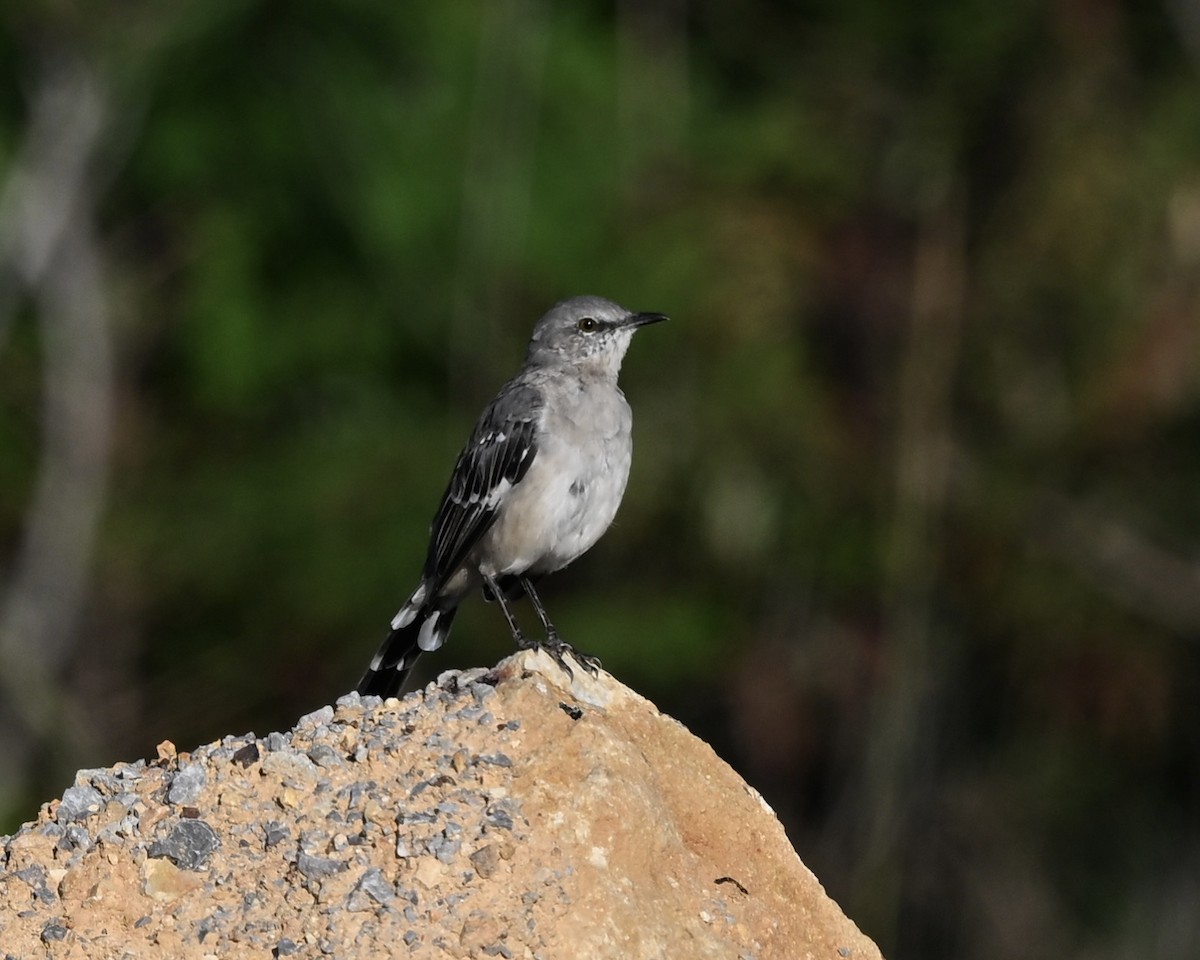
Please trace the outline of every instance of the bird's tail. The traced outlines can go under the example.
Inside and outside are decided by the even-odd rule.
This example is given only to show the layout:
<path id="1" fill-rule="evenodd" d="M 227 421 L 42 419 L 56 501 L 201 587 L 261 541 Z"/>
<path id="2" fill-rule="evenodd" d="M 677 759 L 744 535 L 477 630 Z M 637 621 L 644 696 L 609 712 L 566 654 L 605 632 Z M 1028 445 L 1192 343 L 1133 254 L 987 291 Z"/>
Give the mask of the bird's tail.
<path id="1" fill-rule="evenodd" d="M 436 598 L 427 601 L 428 592 L 424 583 L 393 618 L 389 632 L 356 688 L 360 695 L 375 695 L 384 698 L 397 695 L 421 652 L 436 650 L 444 643 L 450 631 L 458 606 L 439 604 Z"/>

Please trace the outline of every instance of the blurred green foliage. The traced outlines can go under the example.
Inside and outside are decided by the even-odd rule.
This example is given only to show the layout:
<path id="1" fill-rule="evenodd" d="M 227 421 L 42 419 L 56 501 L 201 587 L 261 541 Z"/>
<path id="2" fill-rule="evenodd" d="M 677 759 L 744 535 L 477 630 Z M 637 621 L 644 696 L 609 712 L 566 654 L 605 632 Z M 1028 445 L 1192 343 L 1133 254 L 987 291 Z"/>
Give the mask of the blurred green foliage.
<path id="1" fill-rule="evenodd" d="M 0 178 L 19 157 L 38 77 L 64 51 L 85 61 L 111 92 L 112 117 L 92 188 L 118 358 L 110 488 L 73 655 L 58 681 L 93 739 L 85 749 L 69 729 L 34 737 L 37 758 L 3 796 L 9 825 L 64 787 L 71 771 L 252 728 L 263 733 L 349 690 L 421 568 L 428 522 L 473 415 L 518 362 L 532 321 L 559 297 L 594 292 L 674 319 L 637 338 L 622 378 L 635 410 L 636 463 L 618 523 L 586 559 L 546 584 L 545 598 L 565 634 L 715 745 L 778 809 L 803 857 L 888 957 L 1194 957 L 1200 949 L 1200 577 L 1195 558 L 1200 536 L 1200 32 L 1185 6 L 1115 0 L 682 4 L 208 2 L 100 8 L 27 0 L 0 12 Z M 0 574 L 11 573 L 40 459 L 39 395 L 44 346 L 33 305 L 19 301 L 0 346 Z M 421 662 L 420 675 L 496 661 L 510 647 L 498 612 L 480 601 L 465 608 L 448 647 Z"/>

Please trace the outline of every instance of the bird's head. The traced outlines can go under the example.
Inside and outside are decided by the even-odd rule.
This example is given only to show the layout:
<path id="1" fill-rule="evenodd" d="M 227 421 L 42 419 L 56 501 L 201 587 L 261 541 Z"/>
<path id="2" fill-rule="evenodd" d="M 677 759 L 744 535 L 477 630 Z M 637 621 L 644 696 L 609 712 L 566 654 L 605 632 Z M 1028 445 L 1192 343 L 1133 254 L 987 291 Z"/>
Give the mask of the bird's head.
<path id="1" fill-rule="evenodd" d="M 609 300 L 593 296 L 581 296 L 562 301 L 554 306 L 538 322 L 531 337 L 526 361 L 574 367 L 616 377 L 634 332 L 640 327 L 667 319 L 662 313 L 634 313 Z"/>

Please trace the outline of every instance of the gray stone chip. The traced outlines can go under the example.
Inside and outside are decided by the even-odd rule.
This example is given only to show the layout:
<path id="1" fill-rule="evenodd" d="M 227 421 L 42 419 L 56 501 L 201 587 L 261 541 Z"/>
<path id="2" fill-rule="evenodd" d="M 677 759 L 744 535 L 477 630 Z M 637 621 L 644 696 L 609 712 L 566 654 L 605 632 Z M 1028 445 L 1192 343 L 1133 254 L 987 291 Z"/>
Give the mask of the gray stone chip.
<path id="1" fill-rule="evenodd" d="M 204 869 L 210 857 L 219 845 L 219 840 L 215 832 L 205 821 L 197 819 L 184 819 L 177 822 L 166 837 L 155 841 L 148 848 L 147 855 L 152 858 L 164 858 L 170 860 L 183 870 L 198 871 Z"/>
<path id="2" fill-rule="evenodd" d="M 374 909 L 376 905 L 387 905 L 397 898 L 394 889 L 384 876 L 379 868 L 372 867 L 365 871 L 347 898 L 347 908 L 354 913 Z"/>
<path id="3" fill-rule="evenodd" d="M 30 886 L 36 898 L 44 903 L 52 903 L 57 899 L 54 893 L 47 884 L 47 871 L 39 865 L 35 864 L 28 867 L 14 871 L 13 875 L 22 880 Z"/>
<path id="4" fill-rule="evenodd" d="M 297 857 L 297 868 L 307 879 L 322 879 L 336 874 L 348 868 L 346 864 L 335 860 L 311 855 L 302 851 Z"/>
<path id="5" fill-rule="evenodd" d="M 104 804 L 103 796 L 93 786 L 71 786 L 65 791 L 57 811 L 57 818 L 60 822 L 81 820 L 100 811 Z"/>
<path id="6" fill-rule="evenodd" d="M 182 768 L 173 776 L 167 796 L 168 803 L 177 804 L 187 804 L 194 803 L 199 797 L 206 783 L 206 774 L 204 768 L 199 764 L 191 764 Z"/>
<path id="7" fill-rule="evenodd" d="M 47 943 L 64 940 L 68 934 L 68 929 L 56 920 L 46 924 L 42 930 L 40 935 L 43 942 Z"/>

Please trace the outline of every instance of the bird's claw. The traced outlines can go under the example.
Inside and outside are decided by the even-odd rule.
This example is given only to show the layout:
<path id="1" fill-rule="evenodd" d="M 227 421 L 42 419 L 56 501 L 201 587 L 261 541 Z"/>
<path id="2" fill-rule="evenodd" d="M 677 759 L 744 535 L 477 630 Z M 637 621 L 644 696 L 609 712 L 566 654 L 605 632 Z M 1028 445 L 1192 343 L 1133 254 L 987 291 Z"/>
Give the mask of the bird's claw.
<path id="1" fill-rule="evenodd" d="M 521 635 L 517 640 L 518 649 L 544 650 L 573 681 L 575 673 L 565 659 L 569 656 L 592 677 L 597 676 L 602 662 L 596 657 L 579 652 L 555 633 L 542 640 L 531 640 Z"/>
<path id="2" fill-rule="evenodd" d="M 568 646 L 566 646 L 565 652 L 570 654 L 575 661 L 592 677 L 597 677 L 602 665 L 600 659 L 594 656 L 579 652 Z"/>

